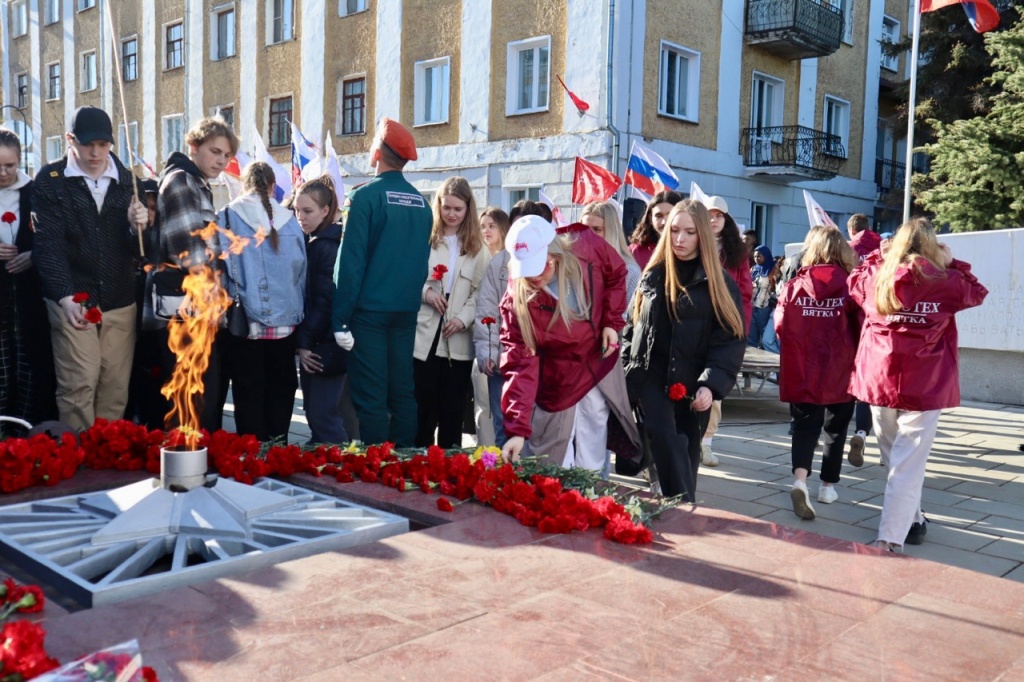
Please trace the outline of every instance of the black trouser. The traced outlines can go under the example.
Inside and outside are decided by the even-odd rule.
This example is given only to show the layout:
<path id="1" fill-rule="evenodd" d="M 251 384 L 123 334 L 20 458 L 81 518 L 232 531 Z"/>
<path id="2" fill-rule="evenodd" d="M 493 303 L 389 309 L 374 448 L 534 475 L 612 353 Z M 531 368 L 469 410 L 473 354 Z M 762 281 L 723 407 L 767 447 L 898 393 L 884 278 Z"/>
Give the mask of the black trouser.
<path id="1" fill-rule="evenodd" d="M 683 494 L 689 502 L 696 502 L 696 483 L 701 454 L 701 435 L 707 423 L 708 411 L 697 413 L 690 409 L 690 401 L 673 401 L 667 396 L 663 381 L 649 379 L 644 383 L 640 400 L 644 415 L 644 422 L 663 496 L 670 497 Z"/>
<path id="2" fill-rule="evenodd" d="M 434 431 L 437 430 L 437 444 L 443 448 L 461 448 L 463 426 L 464 408 L 471 383 L 472 361 L 450 360 L 436 354 L 440 336 L 440 326 L 426 361 L 414 360 L 414 379 L 418 412 L 418 425 L 415 444 L 418 448 L 434 444 Z"/>
<path id="3" fill-rule="evenodd" d="M 814 453 L 823 430 L 825 434 L 824 449 L 820 478 L 825 483 L 835 483 L 839 481 L 848 427 L 853 415 L 854 401 L 829 405 L 819 405 L 808 403 L 790 403 L 790 412 L 793 419 L 792 456 L 793 471 L 799 468 L 807 470 L 809 475 L 812 470 Z"/>
<path id="4" fill-rule="evenodd" d="M 141 332 L 137 338 L 137 349 L 140 340 L 145 344 L 151 344 L 149 352 L 155 347 L 160 356 L 159 362 L 162 368 L 162 376 L 155 380 L 158 385 L 156 396 L 152 394 L 152 385 L 147 386 L 143 381 L 137 395 L 137 417 L 151 428 L 177 428 L 177 420 L 166 420 L 165 416 L 171 408 L 171 403 L 158 392 L 170 379 L 176 365 L 176 357 L 168 348 L 168 329 Z M 223 411 L 229 379 L 222 355 L 227 339 L 233 338 L 224 330 L 218 330 L 209 354 L 207 369 L 203 376 L 203 393 L 193 399 L 200 418 L 200 427 L 212 433 L 222 428 Z M 143 335 L 148 337 L 143 341 Z"/>
<path id="5" fill-rule="evenodd" d="M 869 404 L 857 400 L 855 410 L 855 431 L 862 431 L 867 434 L 871 432 L 872 428 L 872 418 Z"/>
<path id="6" fill-rule="evenodd" d="M 295 355 L 296 349 L 296 340 L 293 334 L 281 340 L 251 340 L 227 335 L 223 356 L 230 376 L 234 406 L 235 429 L 238 434 L 254 434 L 261 442 L 281 437 L 286 440 L 291 420 L 298 377 Z"/>

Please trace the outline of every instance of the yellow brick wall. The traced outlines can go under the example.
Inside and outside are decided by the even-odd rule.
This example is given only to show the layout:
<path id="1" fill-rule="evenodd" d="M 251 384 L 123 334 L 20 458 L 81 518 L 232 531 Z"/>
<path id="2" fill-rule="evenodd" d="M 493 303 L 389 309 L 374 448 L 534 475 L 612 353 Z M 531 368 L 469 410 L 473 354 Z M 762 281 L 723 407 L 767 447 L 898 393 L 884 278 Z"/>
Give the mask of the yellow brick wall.
<path id="1" fill-rule="evenodd" d="M 415 62 L 450 56 L 448 123 L 417 126 L 414 131 L 418 147 L 426 147 L 458 143 L 459 136 L 460 68 L 461 20 L 461 0 L 434 0 L 430 3 L 403 3 L 402 34 L 402 73 L 401 94 L 402 108 L 401 121 L 411 127 L 415 120 Z"/>

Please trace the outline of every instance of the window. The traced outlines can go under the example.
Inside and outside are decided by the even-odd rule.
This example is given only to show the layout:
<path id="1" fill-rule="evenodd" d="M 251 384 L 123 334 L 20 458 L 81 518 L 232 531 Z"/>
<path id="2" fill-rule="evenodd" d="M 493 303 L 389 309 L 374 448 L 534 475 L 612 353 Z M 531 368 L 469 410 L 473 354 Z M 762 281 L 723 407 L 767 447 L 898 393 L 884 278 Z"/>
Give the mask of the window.
<path id="1" fill-rule="evenodd" d="M 854 0 L 830 0 L 833 7 L 838 8 L 842 14 L 844 31 L 842 40 L 846 43 L 853 45 Z"/>
<path id="2" fill-rule="evenodd" d="M 442 123 L 448 123 L 450 60 L 449 56 L 438 59 L 415 63 L 414 125 L 422 125 Z"/>
<path id="3" fill-rule="evenodd" d="M 11 5 L 12 20 L 11 33 L 12 37 L 18 37 L 26 35 L 28 30 L 28 7 L 27 0 L 15 0 Z"/>
<path id="4" fill-rule="evenodd" d="M 511 43 L 507 47 L 507 72 L 506 115 L 522 114 L 546 111 L 549 104 L 548 100 L 550 75 L 549 71 L 550 35 Z"/>
<path id="5" fill-rule="evenodd" d="M 45 139 L 46 162 L 53 162 L 62 158 L 64 154 L 63 147 L 63 138 L 60 136 L 52 136 Z"/>
<path id="6" fill-rule="evenodd" d="M 838 138 L 839 146 L 835 145 L 834 141 L 827 142 L 823 151 L 828 155 L 846 158 L 849 140 L 850 103 L 831 96 L 825 96 L 823 120 L 825 132 Z"/>
<path id="7" fill-rule="evenodd" d="M 80 92 L 86 92 L 96 89 L 97 85 L 96 60 L 96 51 L 85 52 L 80 55 Z"/>
<path id="8" fill-rule="evenodd" d="M 753 129 L 751 139 L 753 154 L 751 161 L 755 164 L 771 164 L 772 144 L 782 143 L 782 130 L 784 95 L 784 81 L 755 72 L 752 83 L 750 127 Z"/>
<path id="9" fill-rule="evenodd" d="M 367 10 L 367 0 L 339 0 L 339 16 L 346 16 Z"/>
<path id="10" fill-rule="evenodd" d="M 293 0 L 267 0 L 268 15 L 267 20 L 268 31 L 267 40 L 268 44 L 273 44 L 291 40 L 293 36 Z"/>
<path id="11" fill-rule="evenodd" d="M 163 129 L 164 158 L 168 158 L 172 152 L 184 152 L 184 116 L 180 114 L 163 117 Z"/>
<path id="12" fill-rule="evenodd" d="M 123 80 L 127 82 L 137 80 L 138 76 L 138 39 L 134 37 L 123 41 L 121 46 L 122 74 Z"/>
<path id="13" fill-rule="evenodd" d="M 28 107 L 29 101 L 29 85 L 27 73 L 16 74 L 16 94 L 15 92 L 17 107 L 20 109 L 24 109 Z"/>
<path id="14" fill-rule="evenodd" d="M 138 122 L 131 122 L 128 127 L 129 136 L 126 140 L 125 133 L 125 125 L 121 123 L 118 127 L 118 135 L 117 156 L 125 165 L 130 167 L 132 163 L 131 153 L 138 150 Z M 130 142 L 131 149 L 129 151 L 128 144 Z"/>
<path id="15" fill-rule="evenodd" d="M 698 121 L 698 113 L 700 54 L 662 40 L 660 58 L 659 103 L 658 110 L 659 114 L 693 122 Z"/>
<path id="16" fill-rule="evenodd" d="M 768 246 L 771 251 L 776 251 L 773 241 L 773 219 L 776 207 L 766 204 L 751 202 L 751 229 L 756 231 L 759 243 Z"/>
<path id="17" fill-rule="evenodd" d="M 365 134 L 365 120 L 366 102 L 365 98 L 366 88 L 365 78 L 356 78 L 343 81 L 341 91 L 341 111 L 338 118 L 341 122 L 340 134 L 345 135 Z"/>
<path id="18" fill-rule="evenodd" d="M 211 55 L 213 60 L 220 60 L 235 56 L 236 52 L 235 43 L 235 11 L 233 5 L 226 8 L 214 8 L 213 19 L 211 23 Z"/>
<path id="19" fill-rule="evenodd" d="M 536 202 L 540 201 L 540 186 L 534 186 L 532 187 L 514 187 L 506 188 L 508 199 L 508 210 L 521 200 L 528 200 Z"/>
<path id="20" fill-rule="evenodd" d="M 899 56 L 886 54 L 884 47 L 887 44 L 895 44 L 899 42 L 900 38 L 900 22 L 886 15 L 883 19 L 882 34 L 881 42 L 883 47 L 881 54 L 881 67 L 890 71 L 898 71 Z"/>
<path id="21" fill-rule="evenodd" d="M 96 0 L 77 0 L 77 7 L 78 11 L 83 11 L 92 8 L 96 7 Z"/>
<path id="22" fill-rule="evenodd" d="M 220 117 L 232 128 L 234 127 L 234 106 L 225 106 L 218 108 L 216 113 L 219 113 Z"/>
<path id="23" fill-rule="evenodd" d="M 61 10 L 61 5 L 60 0 L 44 0 L 44 25 L 50 25 L 56 23 L 60 20 Z"/>
<path id="24" fill-rule="evenodd" d="M 48 81 L 47 100 L 58 100 L 61 96 L 61 64 L 57 62 L 48 65 L 47 69 L 48 75 Z"/>
<path id="25" fill-rule="evenodd" d="M 180 22 L 166 26 L 165 33 L 165 69 L 168 70 L 184 66 L 184 55 L 183 24 Z"/>
<path id="26" fill-rule="evenodd" d="M 292 96 L 271 99 L 269 109 L 269 143 L 270 147 L 279 146 L 286 146 L 291 144 L 291 137 L 290 122 L 292 118 Z"/>

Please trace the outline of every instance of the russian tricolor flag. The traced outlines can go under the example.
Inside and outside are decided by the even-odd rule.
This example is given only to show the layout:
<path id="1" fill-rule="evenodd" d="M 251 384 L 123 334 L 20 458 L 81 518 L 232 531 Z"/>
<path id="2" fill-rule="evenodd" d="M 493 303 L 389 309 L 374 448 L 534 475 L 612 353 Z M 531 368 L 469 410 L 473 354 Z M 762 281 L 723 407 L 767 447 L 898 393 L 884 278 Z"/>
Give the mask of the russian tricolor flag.
<path id="1" fill-rule="evenodd" d="M 320 153 L 319 147 L 304 136 L 294 123 L 290 123 L 292 131 L 292 185 L 298 188 L 307 178 L 303 171 L 308 164 L 319 159 Z"/>
<path id="2" fill-rule="evenodd" d="M 678 189 L 680 181 L 663 158 L 652 150 L 634 140 L 632 144 L 625 177 L 625 183 L 633 186 L 648 195 L 653 195 L 661 191 Z"/>
<path id="3" fill-rule="evenodd" d="M 994 29 L 1000 24 L 1000 15 L 994 6 L 987 0 L 921 0 L 921 13 L 929 12 L 953 5 L 961 5 L 974 29 L 977 33 L 983 33 Z"/>

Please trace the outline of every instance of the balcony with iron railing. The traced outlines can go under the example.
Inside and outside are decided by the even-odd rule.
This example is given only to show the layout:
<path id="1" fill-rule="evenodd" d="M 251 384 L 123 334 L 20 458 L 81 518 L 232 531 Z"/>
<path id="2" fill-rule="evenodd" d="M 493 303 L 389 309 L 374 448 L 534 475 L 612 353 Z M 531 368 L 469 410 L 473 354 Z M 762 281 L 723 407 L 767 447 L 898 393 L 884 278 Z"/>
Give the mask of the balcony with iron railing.
<path id="1" fill-rule="evenodd" d="M 747 0 L 745 38 L 749 44 L 756 45 L 791 60 L 828 56 L 839 49 L 844 30 L 844 21 L 842 11 L 827 0 Z"/>
<path id="2" fill-rule="evenodd" d="M 740 152 L 748 175 L 770 175 L 781 181 L 825 180 L 834 178 L 846 160 L 846 151 L 839 136 L 802 126 L 777 126 L 773 127 L 745 128 L 742 135 Z"/>
<path id="3" fill-rule="evenodd" d="M 904 189 L 905 185 L 906 167 L 904 163 L 882 158 L 876 158 L 875 171 L 875 180 L 879 197 L 883 197 L 894 191 L 899 191 Z"/>

